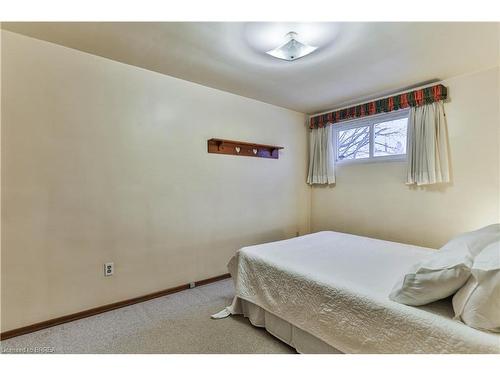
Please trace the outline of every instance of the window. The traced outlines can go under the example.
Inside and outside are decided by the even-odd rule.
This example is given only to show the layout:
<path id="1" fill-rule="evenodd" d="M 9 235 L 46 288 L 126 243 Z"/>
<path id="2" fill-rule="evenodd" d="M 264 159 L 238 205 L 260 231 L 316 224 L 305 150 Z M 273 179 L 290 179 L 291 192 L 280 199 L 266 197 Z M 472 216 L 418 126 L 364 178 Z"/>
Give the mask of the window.
<path id="1" fill-rule="evenodd" d="M 408 110 L 404 110 L 391 113 L 363 118 L 344 122 L 335 126 L 334 138 L 336 161 L 340 163 L 352 161 L 363 161 L 400 160 L 406 157 Z"/>

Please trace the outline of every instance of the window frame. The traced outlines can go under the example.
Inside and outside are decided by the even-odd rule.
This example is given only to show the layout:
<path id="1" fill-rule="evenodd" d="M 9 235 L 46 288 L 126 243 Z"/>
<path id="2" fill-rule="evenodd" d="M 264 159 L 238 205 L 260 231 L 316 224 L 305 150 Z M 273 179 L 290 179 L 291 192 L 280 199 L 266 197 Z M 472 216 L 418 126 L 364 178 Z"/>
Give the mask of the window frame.
<path id="1" fill-rule="evenodd" d="M 407 152 L 404 154 L 394 155 L 374 156 L 374 125 L 383 122 L 391 121 L 405 118 L 409 119 L 410 110 L 408 108 L 401 110 L 364 117 L 340 122 L 333 125 L 333 141 L 335 164 L 338 165 L 343 165 L 363 163 L 385 162 L 398 161 L 402 162 L 407 160 Z M 356 159 L 348 159 L 338 160 L 338 135 L 339 131 L 347 130 L 360 127 L 368 127 L 369 127 L 370 140 L 369 141 L 369 157 Z M 408 122 L 407 125 L 407 143 L 406 152 L 408 148 Z"/>

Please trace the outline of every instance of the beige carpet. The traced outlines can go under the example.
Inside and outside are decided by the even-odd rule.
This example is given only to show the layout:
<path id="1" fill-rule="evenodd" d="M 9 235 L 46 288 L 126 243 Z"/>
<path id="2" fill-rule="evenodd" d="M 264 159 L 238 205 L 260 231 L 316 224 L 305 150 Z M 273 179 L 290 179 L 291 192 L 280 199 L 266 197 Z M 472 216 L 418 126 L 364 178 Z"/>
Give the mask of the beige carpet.
<path id="1" fill-rule="evenodd" d="M 42 347 L 53 348 L 55 353 L 296 353 L 293 349 L 272 336 L 263 329 L 252 326 L 247 319 L 240 317 L 230 317 L 220 320 L 210 319 L 210 315 L 217 312 L 230 303 L 234 292 L 231 279 L 229 279 L 127 307 L 7 340 L 1 342 L 2 352 L 24 351 Z"/>

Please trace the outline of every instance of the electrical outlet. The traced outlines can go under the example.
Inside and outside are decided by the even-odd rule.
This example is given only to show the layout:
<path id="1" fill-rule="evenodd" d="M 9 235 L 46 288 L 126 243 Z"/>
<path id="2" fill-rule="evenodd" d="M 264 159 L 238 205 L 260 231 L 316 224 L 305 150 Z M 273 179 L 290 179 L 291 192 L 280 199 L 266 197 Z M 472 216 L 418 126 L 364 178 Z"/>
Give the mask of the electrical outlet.
<path id="1" fill-rule="evenodd" d="M 112 276 L 114 273 L 114 264 L 113 262 L 109 262 L 104 264 L 104 276 Z"/>

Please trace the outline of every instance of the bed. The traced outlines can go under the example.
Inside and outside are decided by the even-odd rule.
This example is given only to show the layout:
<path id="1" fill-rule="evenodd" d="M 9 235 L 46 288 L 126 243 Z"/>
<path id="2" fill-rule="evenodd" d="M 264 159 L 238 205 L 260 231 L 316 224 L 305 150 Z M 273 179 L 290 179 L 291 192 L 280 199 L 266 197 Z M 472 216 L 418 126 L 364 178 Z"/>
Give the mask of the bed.
<path id="1" fill-rule="evenodd" d="M 485 332 L 471 328 L 453 318 L 453 311 L 450 298 L 419 307 L 406 306 L 389 300 L 388 296 L 396 281 L 412 264 L 431 255 L 434 250 L 426 248 L 329 231 L 325 231 L 286 240 L 241 248 L 230 261 L 228 267 L 234 281 L 236 294 L 232 305 L 213 317 L 220 318 L 230 314 L 244 314 L 256 326 L 264 327 L 272 334 L 292 346 L 300 353 L 500 353 L 500 334 Z"/>

